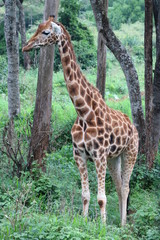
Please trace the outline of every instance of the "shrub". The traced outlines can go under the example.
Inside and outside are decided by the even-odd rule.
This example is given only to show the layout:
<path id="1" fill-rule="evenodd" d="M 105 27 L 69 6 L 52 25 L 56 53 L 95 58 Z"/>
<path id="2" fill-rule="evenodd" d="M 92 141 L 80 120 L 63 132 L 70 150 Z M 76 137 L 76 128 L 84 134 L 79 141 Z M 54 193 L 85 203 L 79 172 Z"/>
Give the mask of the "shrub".
<path id="1" fill-rule="evenodd" d="M 78 61 L 82 69 L 93 68 L 97 67 L 96 66 L 96 62 L 97 58 L 96 53 L 96 49 L 94 45 L 92 44 L 90 44 L 86 41 L 88 40 L 83 40 L 76 42 L 75 40 L 74 42 L 74 46 L 77 58 Z"/>
<path id="2" fill-rule="evenodd" d="M 6 94 L 7 92 L 7 76 L 8 72 L 7 65 L 6 57 L 2 55 L 0 57 L 0 93 L 2 93 Z"/>
<path id="3" fill-rule="evenodd" d="M 153 192 L 149 192 L 142 189 L 135 189 L 131 199 L 132 201 L 131 206 L 135 209 L 135 213 L 132 218 L 134 223 L 134 230 L 139 238 L 140 239 L 148 239 L 148 237 L 146 236 L 150 236 L 149 240 L 150 239 L 154 239 L 159 238 L 158 235 L 158 228 L 160 220 L 160 216 L 158 208 L 158 199 Z M 152 235 L 153 238 L 151 238 Z"/>
<path id="4" fill-rule="evenodd" d="M 53 107 L 52 116 L 52 132 L 50 142 L 50 151 L 52 150 L 56 150 L 67 144 L 71 144 L 72 141 L 71 136 L 71 129 L 76 119 L 76 114 L 73 106 L 72 103 L 67 104 L 64 100 L 62 103 L 59 103 L 55 102 Z M 67 99 L 64 95 L 64 99 L 70 101 L 71 101 L 67 95 Z"/>
<path id="5" fill-rule="evenodd" d="M 0 195 L 0 203 L 2 207 L 0 213 L 0 238 L 5 239 L 83 239 L 127 239 L 158 239 L 158 225 L 160 220 L 158 206 L 158 196 L 151 190 L 142 190 L 137 184 L 136 187 L 131 186 L 131 201 L 130 208 L 134 210 L 128 222 L 130 224 L 123 228 L 119 228 L 120 218 L 118 202 L 118 197 L 108 172 L 106 178 L 107 206 L 108 217 L 107 226 L 102 226 L 100 218 L 100 210 L 97 201 L 97 188 L 96 173 L 94 163 L 88 162 L 89 179 L 91 194 L 91 198 L 89 210 L 89 216 L 88 220 L 81 217 L 82 206 L 81 199 L 81 185 L 79 172 L 73 158 L 72 149 L 72 145 L 68 145 L 59 150 L 46 156 L 47 172 L 42 174 L 35 166 L 32 173 L 33 180 L 27 172 L 22 174 L 21 180 L 15 177 L 12 179 L 7 178 L 6 181 L 1 182 Z"/>
<path id="6" fill-rule="evenodd" d="M 130 183 L 131 187 L 138 187 L 138 188 L 146 190 L 158 187 L 159 186 L 160 178 L 159 172 L 160 170 L 160 166 L 158 162 L 152 170 L 148 170 L 146 163 L 141 164 L 139 165 L 137 159 L 137 163 L 135 165 L 134 170 L 131 177 L 131 181 Z"/>
<path id="7" fill-rule="evenodd" d="M 0 166 L 3 166 L 2 175 L 8 175 L 21 177 L 21 172 L 27 170 L 27 160 L 29 145 L 31 133 L 31 115 L 26 116 L 19 115 L 18 117 L 13 120 L 8 120 L 10 121 L 6 123 L 2 132 L 2 140 L 1 138 L 2 143 L 1 147 L 0 152 L 3 158 L 0 162 Z"/>

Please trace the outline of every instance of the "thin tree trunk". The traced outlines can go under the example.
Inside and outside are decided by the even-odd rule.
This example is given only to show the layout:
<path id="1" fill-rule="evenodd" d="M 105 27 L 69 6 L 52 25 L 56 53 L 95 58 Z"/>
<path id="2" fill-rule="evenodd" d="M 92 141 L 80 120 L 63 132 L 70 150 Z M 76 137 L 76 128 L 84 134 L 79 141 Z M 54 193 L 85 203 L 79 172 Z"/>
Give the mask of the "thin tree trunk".
<path id="1" fill-rule="evenodd" d="M 35 107 L 33 124 L 31 141 L 30 146 L 28 158 L 29 169 L 31 167 L 33 160 L 37 160 L 38 165 L 40 166 L 43 171 L 45 171 L 45 165 L 43 159 L 45 155 L 45 151 L 47 151 L 49 140 L 50 127 L 51 111 L 52 89 L 53 66 L 54 58 L 54 46 L 48 46 L 40 49 L 40 57 L 38 75 L 37 91 L 36 98 L 36 103 Z M 48 19 L 49 15 L 55 15 L 56 19 L 58 13 L 59 1 L 53 0 L 46 0 L 45 3 L 44 20 Z"/>
<path id="2" fill-rule="evenodd" d="M 153 145 L 152 138 L 152 31 L 153 27 L 152 18 L 152 0 L 145 0 L 145 26 L 144 45 L 145 45 L 144 49 L 145 49 L 144 53 L 145 59 L 145 120 L 146 134 L 146 138 L 145 145 L 146 143 L 145 149 L 146 159 L 148 166 L 153 162 L 153 157 L 154 157 L 152 145 Z"/>
<path id="3" fill-rule="evenodd" d="M 97 26 L 98 30 L 102 35 L 104 41 L 107 46 L 112 52 L 120 64 L 126 78 L 129 94 L 131 106 L 132 115 L 133 121 L 139 133 L 140 143 L 140 150 L 142 151 L 144 150 L 145 134 L 145 126 L 144 115 L 142 107 L 141 97 L 139 84 L 138 77 L 137 73 L 131 58 L 125 48 L 117 38 L 112 30 L 104 8 L 103 1 L 101 0 L 90 0 L 92 8 L 94 13 Z"/>
<path id="4" fill-rule="evenodd" d="M 153 152 L 155 156 L 158 150 L 158 148 L 160 137 L 160 2 L 155 0 L 153 0 L 153 10 L 155 22 L 156 32 L 156 59 L 154 75 L 153 90 L 153 111 L 152 126 L 153 124 L 152 130 Z M 153 165 L 152 161 L 149 166 L 151 169 Z"/>
<path id="5" fill-rule="evenodd" d="M 7 51 L 8 61 L 8 109 L 9 117 L 11 118 L 19 114 L 20 110 L 20 105 L 19 84 L 19 60 L 18 43 L 18 39 L 16 33 L 16 0 L 5 0 L 5 35 Z"/>
<path id="6" fill-rule="evenodd" d="M 106 46 L 103 41 L 101 34 L 98 31 L 98 38 L 97 55 L 97 76 L 96 87 L 100 90 L 100 94 L 101 92 L 103 98 L 105 98 L 105 91 L 106 75 Z M 107 14 L 108 6 L 108 0 L 103 0 L 106 12 Z"/>
<path id="7" fill-rule="evenodd" d="M 16 3 L 19 10 L 19 29 L 21 36 L 21 42 L 22 48 L 23 48 L 26 42 L 26 36 L 25 21 L 24 11 L 22 3 L 22 1 L 18 0 L 16 0 Z M 28 52 L 24 52 L 23 54 L 24 62 L 24 66 L 25 70 L 31 69 L 30 68 L 30 57 Z"/>

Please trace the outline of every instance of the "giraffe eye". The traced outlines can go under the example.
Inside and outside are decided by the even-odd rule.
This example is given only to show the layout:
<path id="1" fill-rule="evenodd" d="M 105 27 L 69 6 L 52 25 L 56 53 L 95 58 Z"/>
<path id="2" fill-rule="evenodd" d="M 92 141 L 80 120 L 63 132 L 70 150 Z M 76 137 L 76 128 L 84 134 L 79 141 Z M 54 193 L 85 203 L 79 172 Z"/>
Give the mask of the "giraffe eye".
<path id="1" fill-rule="evenodd" d="M 51 32 L 48 30 L 46 30 L 42 32 L 42 34 L 47 35 Z"/>

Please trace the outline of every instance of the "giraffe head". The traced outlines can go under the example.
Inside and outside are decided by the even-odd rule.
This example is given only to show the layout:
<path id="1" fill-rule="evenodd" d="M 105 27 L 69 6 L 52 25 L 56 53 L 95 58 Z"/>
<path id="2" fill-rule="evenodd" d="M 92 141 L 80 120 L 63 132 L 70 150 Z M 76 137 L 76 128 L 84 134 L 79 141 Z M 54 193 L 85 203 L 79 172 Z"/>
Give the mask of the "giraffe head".
<path id="1" fill-rule="evenodd" d="M 50 16 L 48 20 L 46 22 L 42 23 L 38 26 L 38 28 L 35 33 L 22 49 L 23 53 L 25 51 L 29 51 L 33 49 L 34 48 L 39 48 L 42 46 L 50 45 L 58 43 L 60 35 L 62 34 L 62 29 L 58 24 L 54 22 L 54 17 L 52 16 Z"/>

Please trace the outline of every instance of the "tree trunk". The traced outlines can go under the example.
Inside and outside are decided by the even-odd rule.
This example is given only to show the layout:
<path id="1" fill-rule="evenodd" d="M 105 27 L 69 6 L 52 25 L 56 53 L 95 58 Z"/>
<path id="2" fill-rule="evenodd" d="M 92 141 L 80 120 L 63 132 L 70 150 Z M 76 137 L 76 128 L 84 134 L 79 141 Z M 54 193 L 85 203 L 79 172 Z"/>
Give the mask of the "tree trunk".
<path id="1" fill-rule="evenodd" d="M 54 46 L 48 46 L 40 49 L 40 57 L 38 74 L 38 78 L 36 98 L 36 103 L 35 107 L 33 124 L 31 140 L 28 158 L 29 170 L 32 164 L 33 160 L 37 160 L 39 167 L 41 167 L 42 171 L 45 171 L 45 165 L 43 159 L 45 155 L 45 151 L 47 151 L 49 140 L 50 127 L 51 111 L 52 89 L 53 66 L 54 58 Z M 59 1 L 53 0 L 45 0 L 44 22 L 51 15 L 55 15 L 56 19 L 58 13 Z"/>
<path id="2" fill-rule="evenodd" d="M 158 146 L 160 138 L 160 2 L 155 0 L 153 0 L 153 10 L 155 22 L 156 32 L 156 59 L 154 75 L 153 90 L 153 111 L 152 126 L 153 124 L 152 131 L 152 135 L 153 147 L 152 145 L 153 151 L 153 155 L 154 153 L 153 160 L 158 150 Z M 151 161 L 149 166 L 150 168 L 154 165 L 153 164 Z"/>
<path id="3" fill-rule="evenodd" d="M 151 152 L 153 151 L 152 144 L 152 98 L 152 31 L 153 27 L 152 20 L 152 0 L 145 0 L 145 28 L 144 43 L 145 69 L 145 119 L 146 135 L 145 148 L 146 160 L 148 165 L 148 167 L 152 161 L 153 163 L 153 155 L 155 155 Z"/>
<path id="4" fill-rule="evenodd" d="M 103 98 L 105 98 L 105 91 L 106 75 L 106 46 L 103 41 L 101 34 L 98 31 L 98 38 L 97 55 L 97 76 L 96 87 L 100 90 L 100 94 L 101 92 Z M 107 13 L 108 7 L 108 0 L 103 0 L 106 11 Z"/>
<path id="5" fill-rule="evenodd" d="M 23 48 L 26 42 L 26 36 L 25 21 L 24 11 L 22 3 L 22 1 L 18 0 L 16 0 L 16 3 L 19 10 L 19 29 L 21 36 L 21 42 L 22 48 Z M 23 54 L 24 62 L 24 66 L 25 70 L 31 69 L 30 68 L 30 57 L 28 52 L 24 52 Z"/>
<path id="6" fill-rule="evenodd" d="M 8 109 L 9 117 L 11 118 L 19 114 L 20 110 L 20 105 L 19 84 L 19 60 L 18 43 L 18 39 L 16 33 L 16 0 L 5 0 L 5 35 L 7 51 L 8 61 Z"/>
<path id="7" fill-rule="evenodd" d="M 90 0 L 95 17 L 96 22 L 98 30 L 102 35 L 104 41 L 107 46 L 112 52 L 116 58 L 119 62 L 126 78 L 129 94 L 131 106 L 132 115 L 133 121 L 139 133 L 140 143 L 140 150 L 142 151 L 144 150 L 145 132 L 145 126 L 144 115 L 142 107 L 141 97 L 138 76 L 133 63 L 130 56 L 125 48 L 117 38 L 112 30 L 108 20 L 104 6 L 102 0 Z"/>

